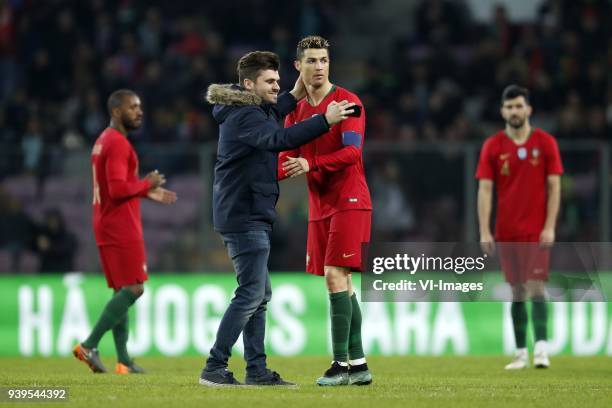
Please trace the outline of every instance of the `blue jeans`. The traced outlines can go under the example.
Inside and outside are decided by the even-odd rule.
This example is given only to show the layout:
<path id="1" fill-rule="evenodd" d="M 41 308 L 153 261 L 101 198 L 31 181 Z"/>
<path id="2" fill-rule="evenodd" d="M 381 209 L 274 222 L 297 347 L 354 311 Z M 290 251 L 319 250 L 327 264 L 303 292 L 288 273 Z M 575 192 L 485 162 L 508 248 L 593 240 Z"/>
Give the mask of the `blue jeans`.
<path id="1" fill-rule="evenodd" d="M 237 233 L 222 233 L 221 235 L 233 264 L 237 277 L 238 287 L 220 323 L 217 333 L 216 341 L 211 350 L 206 365 L 206 370 L 211 371 L 226 368 L 231 354 L 231 349 L 242 331 L 244 346 L 244 357 L 247 363 L 247 375 L 257 375 L 264 372 L 266 368 L 266 357 L 264 346 L 266 315 L 267 304 L 272 294 L 268 268 L 268 259 L 270 251 L 269 231 L 250 231 Z"/>

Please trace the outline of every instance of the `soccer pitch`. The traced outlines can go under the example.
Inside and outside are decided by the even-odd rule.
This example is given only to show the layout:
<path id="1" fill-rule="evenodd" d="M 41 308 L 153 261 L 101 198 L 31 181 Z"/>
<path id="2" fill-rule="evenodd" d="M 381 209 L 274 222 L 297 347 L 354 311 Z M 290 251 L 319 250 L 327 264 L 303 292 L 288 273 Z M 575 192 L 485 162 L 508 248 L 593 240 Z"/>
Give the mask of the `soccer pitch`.
<path id="1" fill-rule="evenodd" d="M 372 386 L 323 388 L 315 385 L 314 381 L 330 363 L 328 357 L 273 357 L 269 359 L 269 366 L 278 371 L 287 379 L 298 383 L 298 389 L 253 387 L 222 389 L 214 389 L 201 386 L 197 382 L 204 358 L 184 357 L 157 357 L 141 358 L 136 361 L 150 372 L 145 375 L 122 376 L 113 374 L 92 374 L 85 365 L 71 358 L 0 358 L 0 387 L 67 387 L 69 391 L 69 402 L 57 405 L 97 407 L 117 406 L 244 407 L 324 407 L 432 407 L 443 406 L 464 407 L 485 406 L 508 407 L 609 407 L 612 396 L 612 365 L 609 357 L 552 357 L 552 368 L 545 370 L 528 369 L 512 373 L 502 369 L 509 357 L 473 357 L 375 357 L 368 359 L 374 378 Z M 240 381 L 244 376 L 244 363 L 237 358 L 233 358 L 231 368 Z M 115 366 L 113 359 L 108 357 L 103 359 L 108 369 Z M 20 402 L 18 406 L 39 405 Z"/>

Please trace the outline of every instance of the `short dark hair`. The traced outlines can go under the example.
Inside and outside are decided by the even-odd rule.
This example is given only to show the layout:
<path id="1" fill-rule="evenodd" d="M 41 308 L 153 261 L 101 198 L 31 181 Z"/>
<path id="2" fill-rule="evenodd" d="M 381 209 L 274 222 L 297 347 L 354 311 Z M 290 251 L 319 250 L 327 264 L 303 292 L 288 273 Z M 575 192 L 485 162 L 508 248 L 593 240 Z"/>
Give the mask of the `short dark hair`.
<path id="1" fill-rule="evenodd" d="M 255 81 L 261 71 L 270 69 L 278 72 L 280 65 L 280 60 L 278 55 L 272 52 L 266 51 L 254 51 L 246 54 L 239 59 L 237 66 L 237 71 L 239 83 L 242 86 L 244 79 L 248 79 Z"/>
<path id="2" fill-rule="evenodd" d="M 329 52 L 330 42 L 326 39 L 320 36 L 315 35 L 311 35 L 304 38 L 298 42 L 296 52 L 296 59 L 299 60 L 302 58 L 306 49 L 325 49 Z"/>
<path id="3" fill-rule="evenodd" d="M 528 89 L 515 84 L 513 84 L 506 87 L 503 91 L 501 100 L 502 106 L 505 101 L 516 98 L 522 96 L 528 104 L 530 103 L 529 98 L 529 91 Z"/>
<path id="4" fill-rule="evenodd" d="M 107 101 L 107 106 L 108 114 L 112 116 L 112 111 L 113 109 L 121 106 L 125 98 L 129 96 L 137 96 L 136 92 L 129 89 L 119 89 L 112 92 Z"/>

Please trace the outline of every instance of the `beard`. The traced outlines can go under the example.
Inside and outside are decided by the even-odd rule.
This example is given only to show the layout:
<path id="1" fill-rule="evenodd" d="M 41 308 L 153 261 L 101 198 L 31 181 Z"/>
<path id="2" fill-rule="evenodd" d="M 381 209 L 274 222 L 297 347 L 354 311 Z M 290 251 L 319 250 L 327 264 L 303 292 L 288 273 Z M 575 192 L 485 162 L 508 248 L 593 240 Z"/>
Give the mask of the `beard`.
<path id="1" fill-rule="evenodd" d="M 525 118 L 513 117 L 514 118 L 510 118 L 506 123 L 511 127 L 515 129 L 518 129 L 523 127 L 525 123 Z"/>
<path id="2" fill-rule="evenodd" d="M 122 123 L 126 130 L 130 131 L 134 131 L 140 128 L 141 124 L 142 124 L 142 120 L 139 121 L 135 120 L 131 120 L 124 118 L 123 117 Z"/>

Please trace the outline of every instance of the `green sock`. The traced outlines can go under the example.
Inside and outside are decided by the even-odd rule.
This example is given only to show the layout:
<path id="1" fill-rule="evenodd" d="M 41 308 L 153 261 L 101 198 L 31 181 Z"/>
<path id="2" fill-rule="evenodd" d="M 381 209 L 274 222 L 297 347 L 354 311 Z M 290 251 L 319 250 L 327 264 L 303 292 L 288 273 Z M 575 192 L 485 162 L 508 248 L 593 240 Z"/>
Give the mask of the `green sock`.
<path id="1" fill-rule="evenodd" d="M 526 348 L 526 342 L 527 320 L 528 320 L 526 307 L 525 302 L 512 302 L 511 307 L 511 313 L 514 330 L 516 345 L 517 348 Z"/>
<path id="2" fill-rule="evenodd" d="M 119 362 L 125 365 L 130 365 L 131 361 L 127 349 L 127 344 L 129 333 L 129 315 L 127 311 L 122 319 L 112 328 L 113 337 L 117 354 L 118 362 Z"/>
<path id="3" fill-rule="evenodd" d="M 365 357 L 362 346 L 361 331 L 362 317 L 359 304 L 355 292 L 351 297 L 352 311 L 350 323 L 349 338 L 348 352 L 350 360 L 357 360 Z"/>
<path id="4" fill-rule="evenodd" d="M 333 357 L 335 361 L 342 362 L 347 362 L 348 358 L 348 342 L 352 310 L 351 301 L 348 295 L 348 291 L 344 291 L 342 292 L 332 293 L 329 295 L 330 303 L 332 342 Z"/>
<path id="5" fill-rule="evenodd" d="M 125 288 L 121 288 L 106 305 L 100 317 L 94 327 L 89 337 L 82 343 L 85 348 L 96 348 L 101 338 L 106 332 L 114 327 L 124 316 L 127 312 L 129 307 L 135 302 L 138 297 L 132 292 Z"/>
<path id="6" fill-rule="evenodd" d="M 547 304 L 544 300 L 538 299 L 534 299 L 532 302 L 532 320 L 534 331 L 536 341 L 543 340 L 547 340 Z"/>

